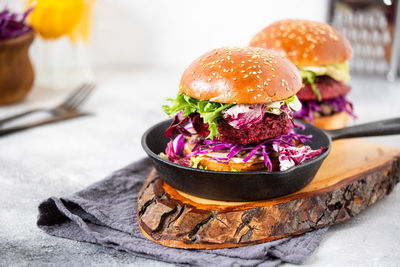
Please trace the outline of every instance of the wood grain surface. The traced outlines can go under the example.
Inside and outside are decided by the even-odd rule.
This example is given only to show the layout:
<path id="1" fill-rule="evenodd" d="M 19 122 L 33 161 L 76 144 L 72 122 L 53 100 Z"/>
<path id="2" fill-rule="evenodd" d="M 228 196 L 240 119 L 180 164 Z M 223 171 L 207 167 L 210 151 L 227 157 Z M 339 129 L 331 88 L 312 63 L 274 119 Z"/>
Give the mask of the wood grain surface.
<path id="1" fill-rule="evenodd" d="M 302 233 L 345 221 L 356 215 L 391 192 L 400 178 L 400 150 L 363 141 L 359 139 L 334 141 L 331 153 L 325 161 L 313 181 L 303 189 L 290 195 L 267 201 L 245 202 L 226 202 L 199 198 L 177 190 L 162 181 L 155 170 L 151 171 L 144 184 L 138 199 L 138 220 L 142 231 L 146 237 L 162 245 L 181 248 L 204 249 L 235 247 L 260 243 Z"/>

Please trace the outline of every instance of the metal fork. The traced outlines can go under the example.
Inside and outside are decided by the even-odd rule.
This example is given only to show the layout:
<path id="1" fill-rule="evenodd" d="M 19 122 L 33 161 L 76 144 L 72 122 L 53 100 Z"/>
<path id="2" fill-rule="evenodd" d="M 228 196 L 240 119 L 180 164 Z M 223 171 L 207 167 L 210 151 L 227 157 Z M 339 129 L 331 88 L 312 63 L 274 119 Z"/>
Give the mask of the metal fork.
<path id="1" fill-rule="evenodd" d="M 0 136 L 2 136 L 21 131 L 26 130 L 31 128 L 48 124 L 62 121 L 66 120 L 85 116 L 90 115 L 89 113 L 80 112 L 76 111 L 71 111 L 73 112 L 67 112 L 67 113 L 55 116 L 48 119 L 43 120 L 32 123 L 25 124 L 21 126 L 17 126 L 3 129 L 0 129 Z"/>
<path id="2" fill-rule="evenodd" d="M 90 83 L 86 83 L 81 86 L 72 92 L 67 99 L 65 99 L 62 103 L 55 107 L 51 108 L 38 108 L 34 109 L 14 115 L 0 120 L 0 126 L 5 123 L 37 112 L 47 112 L 53 115 L 53 117 L 59 116 L 63 114 L 73 113 L 77 113 L 78 109 L 88 98 L 92 92 L 96 85 Z"/>

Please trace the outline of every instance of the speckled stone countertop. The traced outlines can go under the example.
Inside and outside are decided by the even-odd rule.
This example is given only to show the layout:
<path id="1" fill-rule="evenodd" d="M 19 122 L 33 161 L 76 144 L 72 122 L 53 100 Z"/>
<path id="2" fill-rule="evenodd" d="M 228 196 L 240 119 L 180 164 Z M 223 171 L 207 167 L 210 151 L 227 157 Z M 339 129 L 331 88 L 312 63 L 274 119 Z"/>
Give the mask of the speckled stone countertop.
<path id="1" fill-rule="evenodd" d="M 111 266 L 137 265 L 142 266 L 165 266 L 165 263 L 136 257 L 129 254 L 91 244 L 77 242 L 49 236 L 36 227 L 37 207 L 40 202 L 48 197 L 67 195 L 85 187 L 133 161 L 145 156 L 140 145 L 140 138 L 143 132 L 153 124 L 166 118 L 160 107 L 166 97 L 175 95 L 177 91 L 181 70 L 150 70 L 146 71 L 128 70 L 101 70 L 97 72 L 99 87 L 84 109 L 92 112 L 96 115 L 38 128 L 0 138 L 0 266 L 22 266 L 26 265 Z M 384 265 L 397 266 L 400 261 L 400 186 L 397 186 L 393 193 L 355 218 L 345 223 L 331 227 L 321 245 L 307 261 L 304 266 L 377 266 Z M 400 116 L 400 82 L 390 83 L 378 78 L 360 78 L 356 77 L 352 79 L 353 89 L 349 97 L 353 100 L 359 118 L 355 123 L 361 123 L 391 117 Z M 14 106 L 0 107 L 0 117 L 33 107 L 50 106 L 60 102 L 69 92 L 43 88 L 36 88 L 25 102 Z M 372 141 L 400 148 L 400 136 L 368 138 Z"/>

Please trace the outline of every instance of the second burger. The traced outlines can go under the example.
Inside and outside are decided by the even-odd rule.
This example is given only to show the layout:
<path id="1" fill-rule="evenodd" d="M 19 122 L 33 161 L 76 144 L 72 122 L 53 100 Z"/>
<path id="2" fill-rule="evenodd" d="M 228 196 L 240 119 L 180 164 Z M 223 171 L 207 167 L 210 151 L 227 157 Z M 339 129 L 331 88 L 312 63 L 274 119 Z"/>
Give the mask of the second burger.
<path id="1" fill-rule="evenodd" d="M 297 95 L 303 106 L 300 112 L 296 112 L 295 117 L 309 122 L 318 127 L 328 129 L 343 128 L 350 116 L 354 117 L 352 103 L 348 100 L 346 95 L 351 89 L 348 83 L 350 79 L 348 65 L 348 61 L 352 54 L 352 49 L 350 44 L 346 37 L 334 28 L 325 23 L 306 20 L 290 19 L 276 22 L 268 26 L 254 36 L 250 43 L 251 47 L 260 47 L 277 52 L 291 60 L 298 68 L 301 74 L 303 81 L 303 88 Z"/>

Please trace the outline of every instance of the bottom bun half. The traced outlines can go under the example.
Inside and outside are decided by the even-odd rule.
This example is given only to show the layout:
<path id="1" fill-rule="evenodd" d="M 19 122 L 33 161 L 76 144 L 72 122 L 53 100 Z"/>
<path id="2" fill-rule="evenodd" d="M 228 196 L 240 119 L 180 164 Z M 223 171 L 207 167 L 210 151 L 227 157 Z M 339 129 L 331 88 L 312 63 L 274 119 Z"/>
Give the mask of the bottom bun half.
<path id="1" fill-rule="evenodd" d="M 349 114 L 344 111 L 338 113 L 336 113 L 332 115 L 315 118 L 314 119 L 314 125 L 319 128 L 324 129 L 330 130 L 331 129 L 339 129 L 345 127 L 350 118 L 351 118 Z"/>
<path id="2" fill-rule="evenodd" d="M 345 127 L 350 118 L 349 114 L 343 111 L 343 112 L 336 113 L 332 115 L 319 117 L 315 117 L 313 118 L 315 127 L 328 130 L 339 129 Z M 302 120 L 308 123 L 311 123 L 307 120 Z"/>

